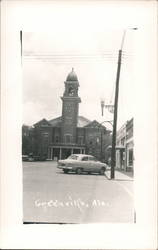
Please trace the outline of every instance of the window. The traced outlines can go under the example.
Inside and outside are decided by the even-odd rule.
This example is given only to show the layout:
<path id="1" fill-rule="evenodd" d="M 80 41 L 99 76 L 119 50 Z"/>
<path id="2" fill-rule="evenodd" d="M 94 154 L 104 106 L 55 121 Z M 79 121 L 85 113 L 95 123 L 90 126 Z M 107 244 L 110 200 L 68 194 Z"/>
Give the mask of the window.
<path id="1" fill-rule="evenodd" d="M 49 133 L 48 132 L 44 132 L 42 133 L 43 137 L 48 137 L 49 135 Z"/>
<path id="2" fill-rule="evenodd" d="M 88 161 L 88 157 L 84 157 L 83 156 L 82 161 Z"/>
<path id="3" fill-rule="evenodd" d="M 70 87 L 68 92 L 69 96 L 73 96 L 74 92 L 74 89 L 71 87 Z"/>
<path id="4" fill-rule="evenodd" d="M 91 156 L 90 158 L 89 156 L 89 161 L 97 161 L 97 159 L 95 157 Z"/>
<path id="5" fill-rule="evenodd" d="M 129 152 L 129 161 L 128 159 L 129 162 L 129 166 L 133 165 L 133 149 L 130 149 Z"/>
<path id="6" fill-rule="evenodd" d="M 94 140 L 94 138 L 91 134 L 88 139 L 89 139 L 89 145 L 92 145 Z"/>
<path id="7" fill-rule="evenodd" d="M 83 136 L 78 136 L 78 144 L 83 144 Z"/>
<path id="8" fill-rule="evenodd" d="M 96 139 L 96 144 L 99 144 L 100 140 L 98 136 Z"/>
<path id="9" fill-rule="evenodd" d="M 65 142 L 67 143 L 71 143 L 72 141 L 72 135 L 67 134 L 66 136 L 65 134 Z"/>
<path id="10" fill-rule="evenodd" d="M 128 128 L 127 135 L 127 139 L 131 138 L 133 135 L 133 126 L 132 128 Z"/>
<path id="11" fill-rule="evenodd" d="M 59 136 L 57 134 L 55 137 L 55 142 L 58 143 L 59 141 Z"/>
<path id="12" fill-rule="evenodd" d="M 78 160 L 79 157 L 76 155 L 72 155 L 67 158 L 69 159 Z"/>
<path id="13" fill-rule="evenodd" d="M 125 143 L 125 138 L 124 136 L 121 140 L 121 145 L 123 145 L 124 147 Z"/>

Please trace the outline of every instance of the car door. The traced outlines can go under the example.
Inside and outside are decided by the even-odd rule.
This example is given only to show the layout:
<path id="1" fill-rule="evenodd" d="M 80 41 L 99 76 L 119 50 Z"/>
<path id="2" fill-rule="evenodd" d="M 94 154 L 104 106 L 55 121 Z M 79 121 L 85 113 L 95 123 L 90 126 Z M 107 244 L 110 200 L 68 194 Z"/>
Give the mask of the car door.
<path id="1" fill-rule="evenodd" d="M 84 170 L 85 171 L 89 171 L 90 167 L 90 163 L 88 157 L 89 156 L 83 156 L 81 160 L 81 165 Z"/>
<path id="2" fill-rule="evenodd" d="M 89 156 L 89 160 L 90 170 L 92 172 L 98 172 L 99 170 L 98 162 L 96 158 L 92 156 Z"/>

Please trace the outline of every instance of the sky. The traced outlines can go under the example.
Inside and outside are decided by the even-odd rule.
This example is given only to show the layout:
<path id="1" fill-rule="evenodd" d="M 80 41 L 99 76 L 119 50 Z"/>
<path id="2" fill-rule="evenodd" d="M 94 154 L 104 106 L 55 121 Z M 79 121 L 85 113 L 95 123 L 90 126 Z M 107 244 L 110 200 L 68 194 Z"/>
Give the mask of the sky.
<path id="1" fill-rule="evenodd" d="M 32 125 L 43 118 L 50 119 L 60 116 L 61 112 L 62 102 L 60 98 L 63 94 L 64 90 L 64 82 L 67 76 L 71 71 L 73 67 L 78 77 L 79 83 L 79 95 L 82 101 L 79 107 L 79 114 L 86 117 L 91 120 L 97 120 L 100 122 L 113 119 L 113 114 L 104 108 L 104 117 L 101 116 L 101 110 L 100 101 L 104 100 L 106 104 L 113 104 L 114 99 L 118 54 L 117 48 L 120 44 L 122 37 L 117 35 L 117 31 L 105 31 L 105 33 L 100 32 L 86 33 L 82 33 L 73 32 L 68 34 L 61 33 L 24 33 L 23 36 L 23 117 L 23 124 Z M 120 79 L 119 110 L 120 119 L 118 119 L 119 124 L 123 123 L 128 119 L 132 118 L 132 84 L 133 58 L 131 42 L 129 38 L 125 44 L 128 51 L 123 51 L 122 65 Z"/>
<path id="2" fill-rule="evenodd" d="M 44 118 L 51 119 L 61 116 L 62 108 L 62 102 L 60 98 L 63 94 L 64 90 L 64 82 L 67 76 L 71 72 L 72 66 L 76 73 L 80 84 L 79 91 L 79 95 L 81 99 L 79 106 L 79 115 L 83 116 L 91 120 L 95 120 L 102 122 L 113 119 L 113 114 L 104 108 L 104 115 L 101 117 L 101 108 L 100 101 L 104 100 L 106 104 L 113 104 L 114 100 L 115 86 L 116 79 L 118 50 L 120 49 L 124 28 L 116 28 L 103 24 L 107 21 L 107 16 L 103 14 L 103 10 L 99 8 L 101 19 L 96 26 L 97 22 L 93 15 L 94 8 L 91 8 L 87 17 L 89 22 L 91 22 L 91 28 L 83 27 L 83 23 L 78 24 L 76 20 L 71 23 L 72 27 L 70 27 L 70 21 L 63 17 L 62 21 L 56 24 L 55 29 L 51 28 L 49 32 L 45 31 L 23 32 L 23 120 L 23 124 L 32 125 L 40 120 Z M 133 101 L 134 97 L 133 82 L 134 81 L 133 74 L 135 55 L 133 44 L 136 31 L 128 30 L 127 31 L 124 43 L 120 79 L 120 84 L 118 110 L 118 127 L 133 117 Z M 75 6 L 68 10 L 69 17 L 73 16 Z M 75 14 L 81 16 L 81 12 Z M 110 126 L 107 122 L 106 127 Z M 93 23 L 96 27 L 93 29 Z M 108 14 L 108 9 L 105 10 Z"/>

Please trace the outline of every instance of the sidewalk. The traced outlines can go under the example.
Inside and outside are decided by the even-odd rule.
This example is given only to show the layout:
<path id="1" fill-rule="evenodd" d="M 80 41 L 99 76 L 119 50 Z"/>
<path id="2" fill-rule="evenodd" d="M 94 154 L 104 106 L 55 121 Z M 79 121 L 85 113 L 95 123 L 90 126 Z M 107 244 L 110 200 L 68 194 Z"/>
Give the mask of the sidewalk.
<path id="1" fill-rule="evenodd" d="M 122 181 L 120 180 L 125 181 L 133 181 L 134 179 L 132 175 L 127 175 L 126 171 L 125 173 L 118 170 L 115 170 L 115 176 L 114 180 L 118 180 Z M 107 179 L 111 179 L 110 174 L 111 176 L 111 170 L 109 169 L 105 172 L 105 176 Z"/>

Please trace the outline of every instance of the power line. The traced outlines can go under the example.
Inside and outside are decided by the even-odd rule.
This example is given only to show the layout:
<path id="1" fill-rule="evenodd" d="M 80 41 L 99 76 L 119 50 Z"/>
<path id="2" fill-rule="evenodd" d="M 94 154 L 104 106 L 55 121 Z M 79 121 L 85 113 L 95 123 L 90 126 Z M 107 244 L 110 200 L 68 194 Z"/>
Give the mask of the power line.
<path id="1" fill-rule="evenodd" d="M 58 57 L 62 58 L 71 57 L 73 58 L 78 57 L 76 58 L 81 57 L 90 57 L 88 58 L 97 57 L 106 57 L 104 56 L 113 57 L 117 57 L 117 51 L 116 53 L 112 52 L 114 53 L 109 52 L 104 53 L 100 52 L 102 53 L 91 53 L 93 54 L 89 53 L 90 54 L 84 53 L 85 54 L 80 53 L 76 54 L 76 53 L 71 54 L 73 53 L 64 54 L 60 53 L 40 53 L 23 52 L 23 56 L 26 57 L 49 57 L 49 58 L 51 57 L 60 58 Z M 131 57 L 132 55 L 133 54 L 129 54 L 123 53 L 122 55 L 126 57 Z"/>
<path id="2" fill-rule="evenodd" d="M 47 62 L 65 63 L 78 62 L 97 62 L 104 62 L 105 60 L 116 61 L 117 63 L 117 55 L 105 54 L 99 55 L 101 54 L 95 55 L 38 55 L 40 54 L 29 55 L 25 54 L 23 57 L 24 60 L 32 60 Z M 124 59 L 121 61 L 130 60 L 131 58 L 131 56 L 127 55 L 125 55 L 121 58 Z"/>

